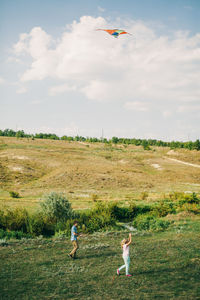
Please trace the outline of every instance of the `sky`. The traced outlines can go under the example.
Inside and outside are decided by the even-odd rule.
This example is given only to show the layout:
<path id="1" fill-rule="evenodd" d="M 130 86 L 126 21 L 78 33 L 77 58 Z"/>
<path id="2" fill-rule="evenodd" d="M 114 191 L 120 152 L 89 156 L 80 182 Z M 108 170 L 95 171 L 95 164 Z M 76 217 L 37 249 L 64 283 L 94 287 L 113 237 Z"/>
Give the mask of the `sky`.
<path id="1" fill-rule="evenodd" d="M 71 1 L 65 0 L 0 0 L 0 129 L 23 130 L 27 133 L 50 132 L 58 135 L 94 137 L 107 137 L 150 138 L 168 141 L 176 140 L 183 141 L 200 139 L 200 0 L 194 0 L 82 0 Z M 103 31 L 96 31 L 100 29 L 124 29 L 132 35 L 122 35 L 116 38 Z"/>

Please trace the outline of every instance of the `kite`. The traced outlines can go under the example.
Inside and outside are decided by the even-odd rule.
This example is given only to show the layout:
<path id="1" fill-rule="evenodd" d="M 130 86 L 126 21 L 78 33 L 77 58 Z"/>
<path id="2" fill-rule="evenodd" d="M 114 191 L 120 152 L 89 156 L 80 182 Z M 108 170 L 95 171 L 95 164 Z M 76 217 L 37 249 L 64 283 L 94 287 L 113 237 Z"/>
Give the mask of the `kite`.
<path id="1" fill-rule="evenodd" d="M 123 30 L 115 29 L 96 29 L 99 30 L 105 31 L 111 35 L 116 38 L 120 35 L 123 34 L 131 34 Z"/>

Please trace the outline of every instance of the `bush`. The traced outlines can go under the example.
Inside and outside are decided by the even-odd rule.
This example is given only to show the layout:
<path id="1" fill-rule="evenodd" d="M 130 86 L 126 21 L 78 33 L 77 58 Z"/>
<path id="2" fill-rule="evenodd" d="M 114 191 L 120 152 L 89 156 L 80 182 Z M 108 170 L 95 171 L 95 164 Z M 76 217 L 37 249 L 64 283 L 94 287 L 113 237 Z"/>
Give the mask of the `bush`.
<path id="1" fill-rule="evenodd" d="M 26 233 L 27 231 L 27 225 L 29 216 L 27 210 L 22 208 L 16 208 L 12 210 L 10 209 L 9 209 L 0 212 L 0 228 L 7 229 L 14 231 L 22 231 Z"/>
<path id="2" fill-rule="evenodd" d="M 186 203 L 182 205 L 179 209 L 179 211 L 184 211 L 191 212 L 195 214 L 200 214 L 200 205 L 193 203 Z"/>
<path id="3" fill-rule="evenodd" d="M 10 238 L 17 239 L 26 238 L 30 238 L 33 237 L 29 234 L 26 234 L 21 231 L 9 231 L 0 229 L 0 239 L 12 239 Z"/>
<path id="4" fill-rule="evenodd" d="M 196 193 L 191 193 L 193 194 L 185 194 L 181 199 L 179 202 L 179 205 L 182 205 L 186 203 L 191 204 L 200 204 L 200 200 L 197 196 Z"/>
<path id="5" fill-rule="evenodd" d="M 138 210 L 138 208 L 135 202 L 131 201 L 130 200 L 128 209 L 129 211 L 129 219 L 134 219 L 132 218 L 136 217 Z"/>
<path id="6" fill-rule="evenodd" d="M 54 234 L 55 232 L 55 224 L 44 215 L 43 214 L 42 212 L 36 212 L 30 216 L 28 226 L 28 232 L 33 235 L 36 236 L 42 235 L 46 236 L 50 236 Z"/>
<path id="7" fill-rule="evenodd" d="M 87 224 L 84 224 L 88 232 L 93 233 L 91 232 L 99 231 L 104 229 L 105 230 L 114 225 L 115 225 L 115 220 L 110 217 L 109 215 L 105 214 L 103 215 L 94 215 L 90 217 L 86 223 Z"/>
<path id="8" fill-rule="evenodd" d="M 152 214 L 153 214 L 159 217 L 163 217 L 169 214 L 173 214 L 176 213 L 176 206 L 178 205 L 174 204 L 176 203 L 170 202 L 168 200 L 164 200 L 152 207 Z"/>
<path id="9" fill-rule="evenodd" d="M 151 213 L 152 207 L 148 205 L 139 205 L 141 206 L 137 206 L 136 209 L 136 215 L 145 214 L 149 213 L 150 211 Z"/>
<path id="10" fill-rule="evenodd" d="M 147 199 L 149 195 L 148 192 L 142 192 L 141 194 L 141 198 L 142 200 L 146 200 Z"/>
<path id="11" fill-rule="evenodd" d="M 31 214 L 28 214 L 27 210 L 20 208 L 16 208 L 12 210 L 8 209 L 4 211 L 0 211 L 0 228 L 2 228 L 4 232 L 8 231 L 10 235 L 14 235 L 9 237 L 18 238 L 20 238 L 21 231 L 24 234 L 30 234 L 36 236 L 41 235 L 50 236 L 48 235 L 53 235 L 55 231 L 55 225 L 46 217 L 40 212 L 35 213 L 30 215 Z"/>
<path id="12" fill-rule="evenodd" d="M 184 197 L 184 193 L 180 192 L 173 192 L 169 194 L 169 198 L 172 200 L 178 200 L 183 198 Z"/>
<path id="13" fill-rule="evenodd" d="M 163 231 L 167 229 L 169 227 L 170 223 L 171 222 L 161 219 L 157 218 L 151 215 L 139 215 L 133 222 L 133 226 L 139 230 L 152 231 Z"/>
<path id="14" fill-rule="evenodd" d="M 9 193 L 12 198 L 20 198 L 19 193 L 18 192 L 10 191 Z"/>
<path id="15" fill-rule="evenodd" d="M 109 228 L 110 227 L 115 226 L 116 222 L 114 217 L 111 213 L 111 211 L 110 207 L 107 203 L 100 201 L 95 202 L 95 207 L 91 210 L 85 211 L 78 214 L 80 215 L 76 215 L 76 220 L 78 220 L 79 224 L 81 227 L 82 232 L 89 232 L 91 233 L 95 231 L 104 230 Z M 71 226 L 74 224 L 69 221 L 67 221 L 67 229 L 69 233 Z"/>
<path id="16" fill-rule="evenodd" d="M 112 203 L 109 203 L 108 206 L 108 212 L 109 212 L 111 217 L 119 221 L 128 220 L 130 219 L 130 215 L 129 208 L 123 207 L 119 207 L 116 202 Z"/>
<path id="17" fill-rule="evenodd" d="M 43 200 L 40 204 L 42 209 L 43 214 L 49 218 L 52 221 L 56 223 L 59 222 L 66 222 L 68 218 L 69 219 L 73 217 L 73 212 L 71 206 L 71 205 L 64 195 L 62 193 L 58 194 L 60 193 L 51 192 L 50 194 L 45 195 Z"/>

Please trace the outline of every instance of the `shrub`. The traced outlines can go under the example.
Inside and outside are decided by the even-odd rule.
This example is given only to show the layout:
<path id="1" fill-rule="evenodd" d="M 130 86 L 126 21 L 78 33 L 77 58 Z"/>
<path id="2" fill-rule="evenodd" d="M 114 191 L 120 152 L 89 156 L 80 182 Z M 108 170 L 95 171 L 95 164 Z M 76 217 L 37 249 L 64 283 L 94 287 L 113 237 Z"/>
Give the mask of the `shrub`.
<path id="1" fill-rule="evenodd" d="M 42 212 L 36 212 L 30 216 L 28 224 L 28 232 L 33 235 L 36 236 L 42 235 L 47 236 L 53 235 L 55 232 L 55 224 L 52 223 L 47 217 L 42 214 Z"/>
<path id="2" fill-rule="evenodd" d="M 97 215 L 99 214 L 93 215 L 88 219 L 87 225 L 86 223 L 85 226 L 87 227 L 87 231 L 90 232 L 98 231 L 103 229 L 107 229 L 109 227 L 113 225 L 115 225 L 115 221 L 110 215 L 105 213 L 106 214 Z"/>
<path id="3" fill-rule="evenodd" d="M 67 221 L 65 225 L 65 232 L 67 235 L 71 235 L 71 229 L 74 223 L 74 220 L 70 219 L 68 220 Z M 81 223 L 79 224 L 82 224 L 79 220 L 77 220 Z"/>
<path id="4" fill-rule="evenodd" d="M 108 206 L 108 212 L 109 212 L 111 217 L 119 221 L 125 220 L 129 220 L 130 219 L 130 215 L 129 208 L 123 207 L 119 207 L 116 202 L 112 203 L 109 203 Z"/>
<path id="5" fill-rule="evenodd" d="M 12 239 L 10 238 L 17 239 L 26 238 L 30 238 L 33 237 L 29 234 L 24 233 L 20 231 L 9 231 L 0 229 L 0 239 Z"/>
<path id="6" fill-rule="evenodd" d="M 9 236 L 15 238 L 21 238 L 21 234 L 30 234 L 35 236 L 39 235 L 43 235 L 48 236 L 54 234 L 55 230 L 54 225 L 49 219 L 42 214 L 42 212 L 39 212 L 29 215 L 26 209 L 18 208 L 16 208 L 12 210 L 8 209 L 4 211 L 0 211 L 0 228 L 2 228 L 5 234 L 6 230 L 9 230 Z"/>
<path id="7" fill-rule="evenodd" d="M 142 200 L 146 200 L 147 199 L 149 195 L 148 192 L 142 192 L 141 194 L 141 198 Z"/>
<path id="8" fill-rule="evenodd" d="M 129 212 L 129 219 L 133 219 L 137 214 L 137 206 L 135 202 L 131 201 L 129 203 L 129 208 L 128 206 Z"/>
<path id="9" fill-rule="evenodd" d="M 79 213 L 76 217 L 79 223 L 82 228 L 82 231 L 91 233 L 95 231 L 103 230 L 115 225 L 115 219 L 111 213 L 110 205 L 106 203 L 101 201 L 97 201 L 95 204 L 95 207 L 91 210 Z M 68 232 L 69 230 L 69 226 L 73 225 L 68 221 L 67 220 Z"/>
<path id="10" fill-rule="evenodd" d="M 12 198 L 20 198 L 19 193 L 18 192 L 10 191 L 9 193 Z"/>
<path id="11" fill-rule="evenodd" d="M 139 205 L 141 206 L 137 206 L 136 209 L 136 215 L 144 214 L 149 213 L 152 209 L 152 207 L 148 205 Z"/>
<path id="12" fill-rule="evenodd" d="M 133 222 L 133 226 L 139 230 L 154 231 L 163 231 L 167 229 L 169 227 L 170 223 L 171 222 L 161 219 L 157 218 L 151 215 L 139 215 Z"/>
<path id="13" fill-rule="evenodd" d="M 43 200 L 40 204 L 42 209 L 43 214 L 48 217 L 52 221 L 56 223 L 59 222 L 64 222 L 68 219 L 72 218 L 73 216 L 73 212 L 71 206 L 71 205 L 64 195 L 62 193 L 58 194 L 60 193 L 51 192 L 50 194 L 45 195 Z"/>
<path id="14" fill-rule="evenodd" d="M 169 194 L 169 198 L 172 200 L 178 200 L 183 198 L 184 197 L 184 193 L 178 192 L 173 192 Z"/>
<path id="15" fill-rule="evenodd" d="M 12 210 L 10 209 L 8 209 L 4 211 L 1 211 L 0 216 L 0 227 L 4 229 L 7 229 L 15 231 L 20 231 L 27 232 L 27 225 L 29 216 L 27 210 L 22 208 L 16 208 Z"/>
<path id="16" fill-rule="evenodd" d="M 179 202 L 179 205 L 186 204 L 184 203 L 195 204 L 200 204 L 200 200 L 197 196 L 196 193 L 191 193 L 193 194 L 185 194 L 181 199 Z"/>
<path id="17" fill-rule="evenodd" d="M 170 221 L 165 220 L 161 219 L 155 219 L 151 221 L 150 224 L 150 230 L 153 231 L 162 231 L 166 230 L 169 226 L 170 225 Z"/>
<path id="18" fill-rule="evenodd" d="M 0 228 L 6 229 L 5 224 L 5 215 L 3 210 L 0 210 Z"/>
<path id="19" fill-rule="evenodd" d="M 199 205 L 195 203 L 186 203 L 182 205 L 179 209 L 179 211 L 184 211 L 191 212 L 195 214 L 200 214 L 200 205 Z"/>
<path id="20" fill-rule="evenodd" d="M 157 215 L 155 216 L 163 217 L 169 214 L 173 214 L 176 213 L 176 204 L 172 202 L 166 201 L 168 200 L 164 200 L 154 206 L 153 208 L 152 206 L 152 214 Z"/>

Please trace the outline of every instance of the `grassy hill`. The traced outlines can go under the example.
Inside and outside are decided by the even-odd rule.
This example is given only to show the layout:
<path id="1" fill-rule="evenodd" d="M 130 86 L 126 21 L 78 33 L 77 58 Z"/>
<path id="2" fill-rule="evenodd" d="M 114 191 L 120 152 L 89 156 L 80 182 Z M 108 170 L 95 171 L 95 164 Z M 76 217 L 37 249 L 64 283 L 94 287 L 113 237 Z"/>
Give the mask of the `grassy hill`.
<path id="1" fill-rule="evenodd" d="M 185 149 L 171 150 L 168 148 L 156 147 L 147 152 L 140 146 L 112 145 L 97 143 L 72 142 L 36 139 L 34 140 L 26 138 L 21 139 L 5 137 L 0 137 L 0 207 L 7 205 L 10 206 L 24 206 L 30 209 L 37 207 L 39 199 L 43 194 L 51 191 L 64 192 L 72 204 L 74 208 L 83 208 L 90 207 L 95 199 L 112 200 L 116 200 L 126 204 L 128 200 L 133 199 L 149 201 L 153 201 L 164 197 L 170 193 L 175 192 L 193 192 L 200 193 L 200 151 L 190 151 Z M 16 199 L 10 197 L 9 191 L 16 191 L 20 193 L 20 198 Z"/>

